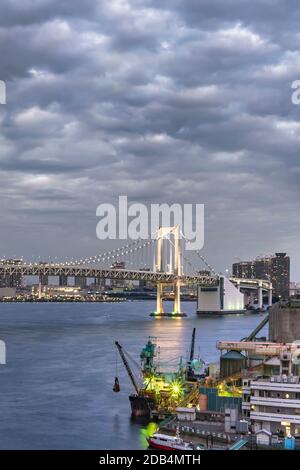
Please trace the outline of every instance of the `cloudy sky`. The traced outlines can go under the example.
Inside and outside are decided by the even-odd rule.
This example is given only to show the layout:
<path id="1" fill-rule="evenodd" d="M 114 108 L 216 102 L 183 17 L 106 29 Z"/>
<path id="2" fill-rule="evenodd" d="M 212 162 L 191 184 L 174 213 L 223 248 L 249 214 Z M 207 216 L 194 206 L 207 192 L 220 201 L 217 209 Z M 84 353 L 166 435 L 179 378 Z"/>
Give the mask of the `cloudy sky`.
<path id="1" fill-rule="evenodd" d="M 299 217 L 300 201 L 299 179 L 300 107 L 291 103 L 291 83 L 300 77 L 299 27 L 300 7 L 298 0 L 159 0 L 1 0 L 0 31 L 0 78 L 7 83 L 7 105 L 0 105 L 0 174 L 1 256 L 90 256 L 102 250 L 102 244 L 96 237 L 96 207 L 103 202 L 115 202 L 119 194 L 127 194 L 131 202 L 205 203 L 205 246 L 203 253 L 217 269 L 224 272 L 237 257 L 246 258 L 276 251 L 286 251 L 292 256 L 292 279 L 300 281 Z"/>

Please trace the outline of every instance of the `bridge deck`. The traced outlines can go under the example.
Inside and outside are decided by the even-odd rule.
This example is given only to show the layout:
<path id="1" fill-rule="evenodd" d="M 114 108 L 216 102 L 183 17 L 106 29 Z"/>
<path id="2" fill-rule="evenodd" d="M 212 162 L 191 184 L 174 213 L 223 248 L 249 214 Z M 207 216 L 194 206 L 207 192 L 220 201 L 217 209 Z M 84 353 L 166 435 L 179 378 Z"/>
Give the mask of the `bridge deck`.
<path id="1" fill-rule="evenodd" d="M 124 280 L 139 280 L 168 283 L 173 283 L 179 279 L 185 284 L 187 283 L 204 285 L 218 285 L 218 279 L 212 276 L 198 275 L 187 275 L 177 276 L 171 273 L 148 271 L 133 270 L 91 267 L 75 266 L 66 266 L 51 264 L 45 264 L 41 265 L 37 264 L 26 264 L 14 265 L 0 264 L 0 275 L 7 275 L 38 276 L 42 275 L 47 276 L 80 276 L 90 278 L 102 278 Z"/>

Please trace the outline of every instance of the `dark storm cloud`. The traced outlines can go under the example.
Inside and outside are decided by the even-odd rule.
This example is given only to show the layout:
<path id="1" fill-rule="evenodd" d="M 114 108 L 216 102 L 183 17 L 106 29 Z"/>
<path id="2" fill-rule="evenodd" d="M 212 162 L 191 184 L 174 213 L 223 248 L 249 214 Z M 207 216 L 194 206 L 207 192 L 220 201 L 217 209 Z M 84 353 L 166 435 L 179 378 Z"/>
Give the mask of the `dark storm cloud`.
<path id="1" fill-rule="evenodd" d="M 204 250 L 213 265 L 222 271 L 237 257 L 245 257 L 278 250 L 288 251 L 293 257 L 293 274 L 300 279 L 298 242 L 299 232 L 299 162 L 300 108 L 291 104 L 291 82 L 300 78 L 299 26 L 300 8 L 297 2 L 262 0 L 212 0 L 167 1 L 141 0 L 72 1 L 46 0 L 28 1 L 6 0 L 1 2 L 0 33 L 0 78 L 7 82 L 7 105 L 0 108 L 0 179 L 1 243 L 6 253 L 66 255 L 97 253 L 101 248 L 95 237 L 95 209 L 100 202 L 116 202 L 118 194 L 127 194 L 130 199 L 143 202 L 197 202 L 206 204 L 206 242 Z"/>

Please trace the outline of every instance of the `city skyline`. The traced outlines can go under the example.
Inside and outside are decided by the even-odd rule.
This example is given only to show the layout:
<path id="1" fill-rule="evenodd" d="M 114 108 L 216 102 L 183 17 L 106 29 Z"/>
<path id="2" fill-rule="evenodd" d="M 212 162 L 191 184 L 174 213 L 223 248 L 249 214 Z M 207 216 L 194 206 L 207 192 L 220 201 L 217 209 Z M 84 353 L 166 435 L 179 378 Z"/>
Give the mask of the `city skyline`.
<path id="1" fill-rule="evenodd" d="M 96 239 L 96 207 L 103 202 L 115 203 L 120 194 L 127 194 L 130 202 L 155 203 L 200 203 L 205 205 L 205 244 L 202 252 L 217 271 L 229 270 L 235 258 L 250 259 L 265 253 L 287 252 L 291 258 L 291 280 L 300 281 L 299 223 L 299 107 L 291 102 L 292 82 L 300 77 L 298 44 L 299 4 L 292 1 L 289 9 L 272 8 L 267 1 L 254 2 L 246 7 L 243 1 L 232 1 L 230 11 L 222 2 L 190 1 L 188 7 L 180 0 L 158 3 L 151 0 L 63 2 L 43 1 L 36 7 L 3 1 L 0 23 L 0 79 L 6 81 L 6 104 L 0 106 L 1 257 L 66 258 L 94 255 L 110 246 Z M 286 31 L 278 27 L 285 18 Z"/>

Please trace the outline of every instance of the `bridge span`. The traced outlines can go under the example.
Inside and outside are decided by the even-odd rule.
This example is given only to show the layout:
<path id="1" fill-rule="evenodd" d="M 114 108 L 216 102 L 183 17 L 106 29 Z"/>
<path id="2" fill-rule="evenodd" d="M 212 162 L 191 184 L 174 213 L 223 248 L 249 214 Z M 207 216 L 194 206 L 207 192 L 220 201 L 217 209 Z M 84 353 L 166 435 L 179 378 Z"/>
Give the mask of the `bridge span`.
<path id="1" fill-rule="evenodd" d="M 217 301 L 220 305 L 216 308 L 223 313 L 228 305 L 229 311 L 242 311 L 244 303 L 243 296 L 240 292 L 240 288 L 258 288 L 259 305 L 262 306 L 262 293 L 264 289 L 269 292 L 269 305 L 272 299 L 272 285 L 267 280 L 227 278 L 216 273 L 198 252 L 197 253 L 205 264 L 208 269 L 200 271 L 187 258 L 183 241 L 187 241 L 181 232 L 179 225 L 172 227 L 162 227 L 157 230 L 156 239 L 144 240 L 140 239 L 124 246 L 92 257 L 60 263 L 56 262 L 26 262 L 22 259 L 18 260 L 0 260 L 0 278 L 8 278 L 28 276 L 39 276 L 41 286 L 41 279 L 51 277 L 64 277 L 104 279 L 127 281 L 147 281 L 156 284 L 157 290 L 156 310 L 152 314 L 159 316 L 164 316 L 163 301 L 163 285 L 173 285 L 174 293 L 174 306 L 171 316 L 184 316 L 181 311 L 180 290 L 183 285 L 198 285 L 198 306 L 200 297 L 204 298 L 209 310 L 213 309 Z M 141 269 L 125 268 L 124 258 L 127 265 L 141 267 Z M 105 263 L 109 263 L 109 267 L 105 267 Z M 235 301 L 236 307 L 232 306 Z M 153 268 L 149 269 L 152 264 Z"/>
<path id="2" fill-rule="evenodd" d="M 217 285 L 218 280 L 215 276 L 194 274 L 196 275 L 177 275 L 173 273 L 151 271 L 105 268 L 77 266 L 63 266 L 60 264 L 26 264 L 12 265 L 0 263 L 0 276 L 10 276 L 14 275 L 29 276 L 60 276 L 75 277 L 80 276 L 88 278 L 103 278 L 115 280 L 150 281 L 157 283 L 172 284 L 179 280 L 184 284 L 199 284 L 207 286 Z"/>

